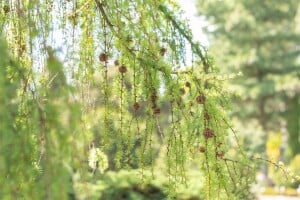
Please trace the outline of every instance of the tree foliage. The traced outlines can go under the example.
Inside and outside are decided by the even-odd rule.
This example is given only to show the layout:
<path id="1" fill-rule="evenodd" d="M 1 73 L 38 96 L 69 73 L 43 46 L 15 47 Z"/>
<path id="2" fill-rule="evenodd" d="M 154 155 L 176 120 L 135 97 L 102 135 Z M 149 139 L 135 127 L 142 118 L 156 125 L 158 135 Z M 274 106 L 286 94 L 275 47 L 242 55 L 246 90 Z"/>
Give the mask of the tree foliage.
<path id="1" fill-rule="evenodd" d="M 100 179 L 106 169 L 115 170 L 137 168 L 140 173 L 141 182 L 145 181 L 148 170 L 155 177 L 155 170 L 163 170 L 163 174 L 168 176 L 168 194 L 171 198 L 180 184 L 187 184 L 188 178 L 186 174 L 191 165 L 196 163 L 203 172 L 206 199 L 247 199 L 252 180 L 251 167 L 240 147 L 236 161 L 226 157 L 231 155 L 228 134 L 232 129 L 226 115 L 228 104 L 228 93 L 224 83 L 229 78 L 220 75 L 212 60 L 201 45 L 193 42 L 192 34 L 184 21 L 180 20 L 180 9 L 174 1 L 130 0 L 46 1 L 41 0 L 25 1 L 4 1 L 0 4 L 2 8 L 0 16 L 1 32 L 6 42 L 1 41 L 0 78 L 1 104 L 0 111 L 1 121 L 0 160 L 1 186 L 0 195 L 1 199 L 72 199 L 89 184 L 97 184 L 94 179 Z M 192 66 L 186 66 L 186 51 L 191 51 L 193 59 Z M 161 167 L 156 166 L 156 158 L 160 155 L 166 163 Z"/>
<path id="2" fill-rule="evenodd" d="M 210 22 L 210 26 L 206 30 L 211 40 L 211 50 L 216 56 L 216 63 L 221 66 L 225 71 L 234 72 L 242 72 L 243 76 L 231 83 L 239 91 L 240 97 L 236 99 L 234 114 L 245 124 L 251 123 L 257 119 L 265 133 L 272 132 L 285 132 L 286 128 L 289 136 L 289 146 L 291 149 L 291 156 L 296 155 L 299 151 L 300 140 L 299 117 L 299 74 L 300 70 L 299 53 L 299 47 L 300 31 L 299 27 L 300 11 L 300 6 L 299 2 L 295 0 L 281 1 L 261 1 L 257 0 L 249 1 L 206 1 L 198 0 L 198 9 L 200 14 L 204 16 Z"/>

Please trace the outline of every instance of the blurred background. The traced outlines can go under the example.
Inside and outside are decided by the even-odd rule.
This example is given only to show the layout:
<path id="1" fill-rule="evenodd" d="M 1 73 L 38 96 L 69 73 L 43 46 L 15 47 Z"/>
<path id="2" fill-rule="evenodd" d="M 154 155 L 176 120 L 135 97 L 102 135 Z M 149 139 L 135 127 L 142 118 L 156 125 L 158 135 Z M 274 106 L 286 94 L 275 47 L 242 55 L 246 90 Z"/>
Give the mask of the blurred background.
<path id="1" fill-rule="evenodd" d="M 196 39 L 208 49 L 210 54 L 214 57 L 216 64 L 220 69 L 221 73 L 241 73 L 242 75 L 230 82 L 234 95 L 231 117 L 232 117 L 241 141 L 250 155 L 259 155 L 264 158 L 287 169 L 287 172 L 295 176 L 300 175 L 300 59 L 300 2 L 296 0 L 274 0 L 270 1 L 252 0 L 180 0 L 179 2 L 185 11 L 185 16 L 190 22 L 191 27 Z M 267 162 L 261 165 L 257 176 L 258 192 L 268 195 L 277 195 L 281 194 L 296 196 L 300 189 L 299 182 L 285 179 L 282 170 Z M 279 199 L 287 199 L 286 196 Z"/>

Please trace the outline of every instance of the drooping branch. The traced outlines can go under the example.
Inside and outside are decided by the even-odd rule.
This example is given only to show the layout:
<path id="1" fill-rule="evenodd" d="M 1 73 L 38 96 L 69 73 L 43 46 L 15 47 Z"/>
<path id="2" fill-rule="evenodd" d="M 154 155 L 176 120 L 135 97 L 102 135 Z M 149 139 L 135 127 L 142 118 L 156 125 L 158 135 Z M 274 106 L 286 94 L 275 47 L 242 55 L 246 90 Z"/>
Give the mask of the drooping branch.
<path id="1" fill-rule="evenodd" d="M 104 4 L 99 2 L 99 0 L 95 0 L 97 7 L 99 11 L 105 22 L 109 25 L 110 29 L 114 34 L 117 37 L 119 37 L 118 33 L 116 33 L 115 27 L 109 19 L 106 13 L 104 8 Z M 133 49 L 129 48 L 127 44 L 126 46 L 124 43 L 123 47 L 127 50 L 127 52 L 135 58 L 141 62 L 139 63 L 148 64 L 150 62 L 141 57 L 137 57 L 137 56 Z M 162 72 L 165 73 L 165 72 L 162 67 L 157 67 L 157 69 L 157 70 Z M 152 67 L 156 67 L 156 66 L 153 65 Z"/>
<path id="2" fill-rule="evenodd" d="M 205 73 L 208 73 L 209 66 L 210 67 L 207 59 L 200 48 L 200 45 L 194 42 L 191 35 L 188 34 L 185 30 L 185 29 L 180 26 L 179 22 L 177 22 L 175 18 L 170 14 L 170 12 L 165 6 L 161 5 L 158 8 L 165 16 L 167 20 L 171 21 L 173 25 L 184 37 L 190 44 L 192 46 L 192 50 L 200 57 L 201 61 L 203 64 Z"/>
<path id="3" fill-rule="evenodd" d="M 95 4 L 96 3 L 98 9 L 103 17 L 105 21 L 110 27 L 112 30 L 113 32 L 114 30 L 114 26 L 109 19 L 104 9 L 104 4 L 99 2 L 99 0 L 95 0 Z"/>
<path id="4" fill-rule="evenodd" d="M 253 160 L 259 160 L 274 166 L 278 168 L 283 171 L 285 176 L 288 181 L 288 178 L 289 180 L 288 175 L 290 175 L 287 170 L 280 165 L 272 161 L 261 157 L 256 157 L 252 156 L 248 159 Z"/>

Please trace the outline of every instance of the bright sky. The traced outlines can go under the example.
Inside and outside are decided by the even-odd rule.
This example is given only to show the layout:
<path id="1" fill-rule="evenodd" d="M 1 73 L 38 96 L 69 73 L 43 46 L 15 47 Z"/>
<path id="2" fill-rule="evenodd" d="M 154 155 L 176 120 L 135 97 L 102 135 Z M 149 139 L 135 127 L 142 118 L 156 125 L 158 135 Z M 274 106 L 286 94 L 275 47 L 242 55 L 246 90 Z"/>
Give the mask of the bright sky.
<path id="1" fill-rule="evenodd" d="M 198 16 L 197 17 L 196 4 L 196 0 L 177 0 L 180 4 L 182 8 L 185 12 L 185 16 L 189 21 L 190 27 L 192 30 L 195 40 L 200 42 L 202 45 L 207 46 L 208 46 L 208 42 L 207 38 L 201 29 L 206 25 L 205 21 Z"/>

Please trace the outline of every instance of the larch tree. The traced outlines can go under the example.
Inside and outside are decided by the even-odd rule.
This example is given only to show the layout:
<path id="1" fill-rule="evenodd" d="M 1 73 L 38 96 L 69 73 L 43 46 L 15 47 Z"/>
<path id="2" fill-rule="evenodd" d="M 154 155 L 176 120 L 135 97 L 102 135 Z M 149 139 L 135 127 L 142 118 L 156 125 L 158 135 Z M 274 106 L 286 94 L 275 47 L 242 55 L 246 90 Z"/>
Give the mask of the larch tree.
<path id="1" fill-rule="evenodd" d="M 165 165 L 164 172 L 168 177 L 169 197 L 175 196 L 177 185 L 187 183 L 189 179 L 186 175 L 191 163 L 196 161 L 204 177 L 204 192 L 207 199 L 244 199 L 249 198 L 253 168 L 240 146 L 238 160 L 230 159 L 232 149 L 227 135 L 236 136 L 226 116 L 229 94 L 226 87 L 227 76 L 220 75 L 212 60 L 201 45 L 194 42 L 191 32 L 185 21 L 181 20 L 180 9 L 176 2 L 165 0 L 86 0 L 13 0 L 1 0 L 0 29 L 2 37 L 0 48 L 0 112 L 0 199 L 71 199 L 83 192 L 81 185 L 95 183 L 92 175 L 99 171 L 102 175 L 107 169 L 112 170 L 138 168 L 142 183 L 148 170 L 152 176 L 156 175 L 155 160 L 160 151 L 164 154 Z M 187 53 L 192 55 L 192 66 L 186 66 Z M 105 155 L 112 155 L 109 159 Z"/>

